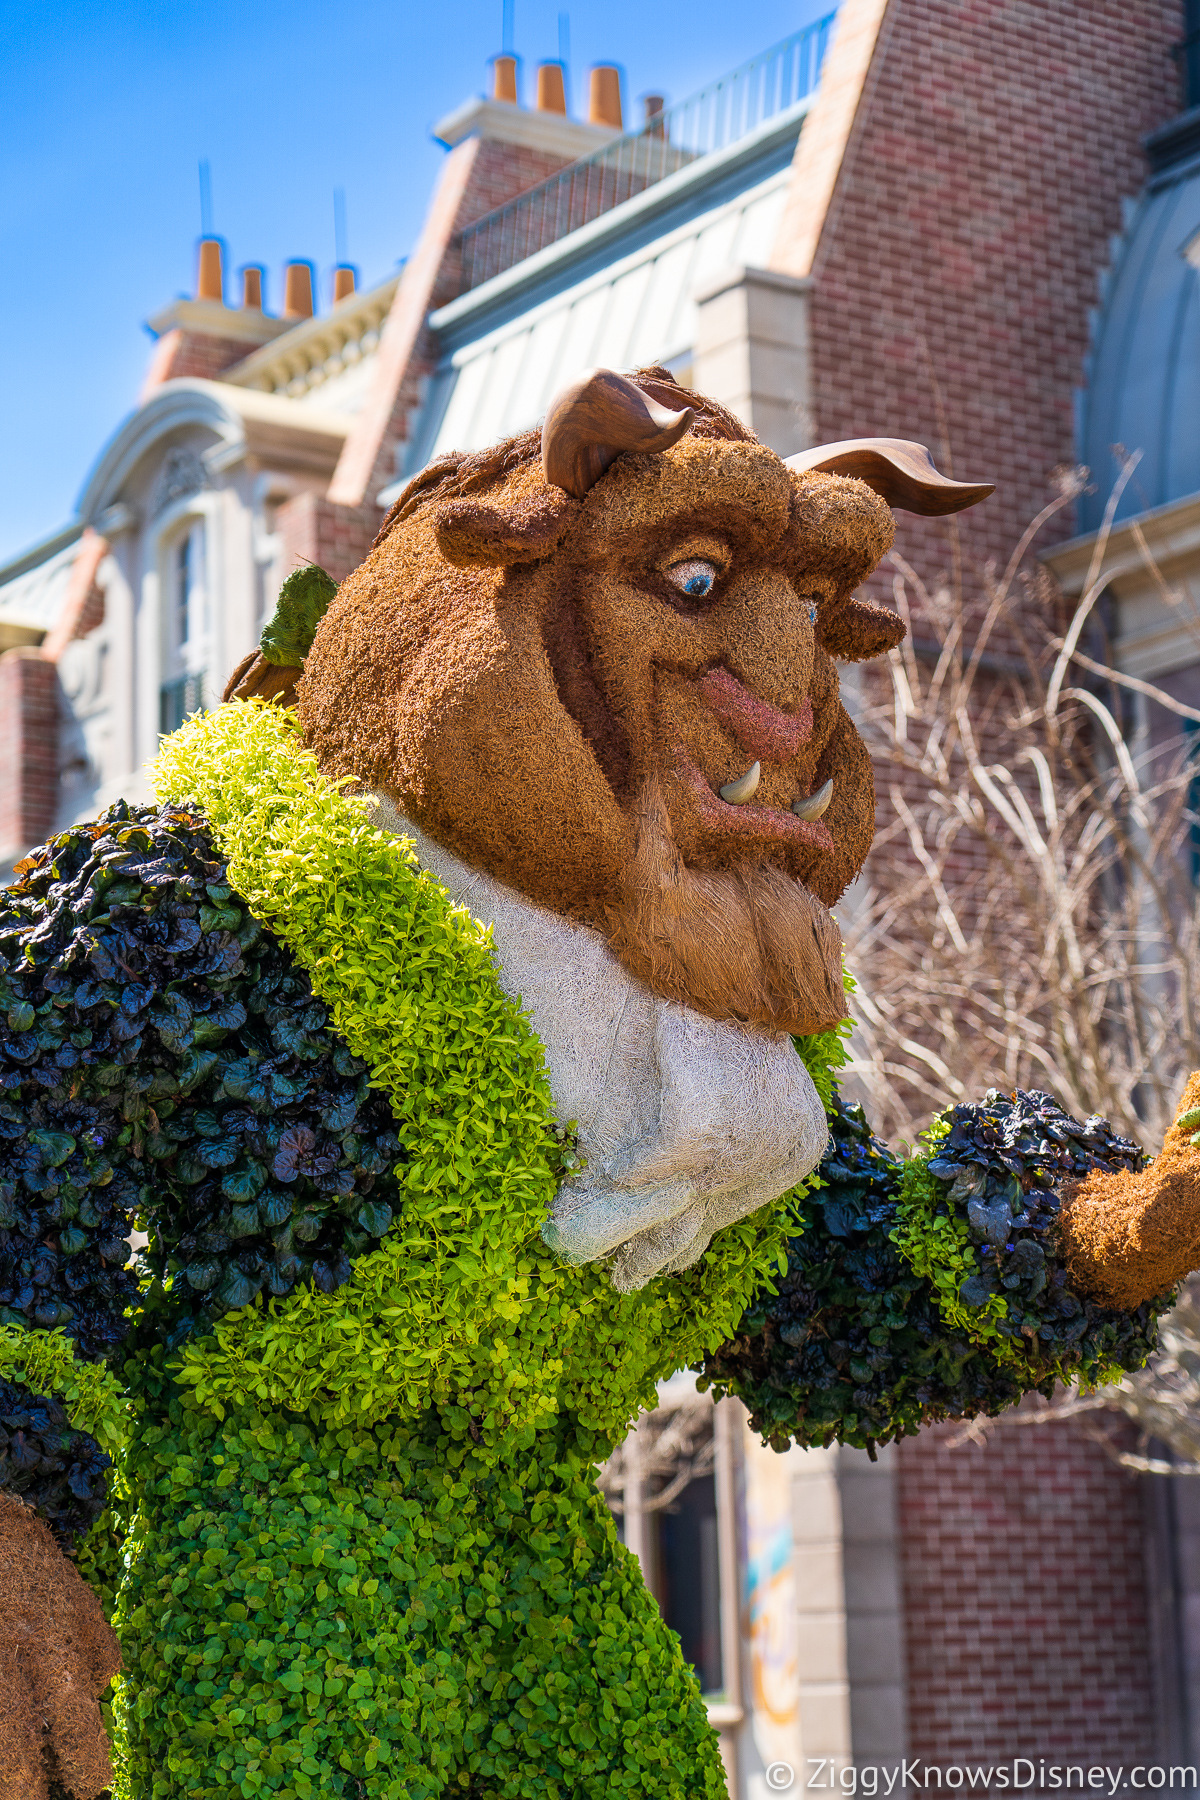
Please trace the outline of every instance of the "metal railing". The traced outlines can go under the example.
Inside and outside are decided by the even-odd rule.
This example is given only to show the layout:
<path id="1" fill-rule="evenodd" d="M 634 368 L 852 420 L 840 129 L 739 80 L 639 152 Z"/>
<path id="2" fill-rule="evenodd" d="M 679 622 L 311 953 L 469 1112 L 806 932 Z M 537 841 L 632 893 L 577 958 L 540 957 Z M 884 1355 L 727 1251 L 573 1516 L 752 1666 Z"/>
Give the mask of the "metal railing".
<path id="1" fill-rule="evenodd" d="M 816 90 L 835 15 L 833 11 L 682 102 L 651 116 L 639 131 L 627 133 L 469 225 L 461 234 L 461 292 L 465 293 L 700 158 L 730 146 Z"/>

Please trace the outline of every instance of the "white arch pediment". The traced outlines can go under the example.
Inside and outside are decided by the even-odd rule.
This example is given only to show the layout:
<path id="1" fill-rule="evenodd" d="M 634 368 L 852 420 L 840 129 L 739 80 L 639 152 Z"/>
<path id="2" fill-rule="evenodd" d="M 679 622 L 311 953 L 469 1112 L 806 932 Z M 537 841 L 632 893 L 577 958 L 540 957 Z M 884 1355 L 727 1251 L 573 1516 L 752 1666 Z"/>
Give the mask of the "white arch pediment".
<path id="1" fill-rule="evenodd" d="M 121 423 L 100 452 L 86 480 L 78 502 L 78 516 L 87 524 L 120 498 L 124 484 L 155 445 L 182 428 L 197 426 L 209 429 L 231 452 L 245 447 L 245 424 L 242 412 L 231 397 L 238 392 L 224 384 L 196 379 L 170 381 Z"/>
<path id="2" fill-rule="evenodd" d="M 204 456 L 210 467 L 215 453 L 225 468 L 250 451 L 278 462 L 282 467 L 306 470 L 329 479 L 351 424 L 351 416 L 323 412 L 313 405 L 229 383 L 196 379 L 168 381 L 123 421 L 100 452 L 79 498 L 78 514 L 84 523 L 92 523 L 109 507 L 121 500 L 124 485 L 154 446 L 186 427 L 200 426 L 212 431 L 218 441 Z"/>

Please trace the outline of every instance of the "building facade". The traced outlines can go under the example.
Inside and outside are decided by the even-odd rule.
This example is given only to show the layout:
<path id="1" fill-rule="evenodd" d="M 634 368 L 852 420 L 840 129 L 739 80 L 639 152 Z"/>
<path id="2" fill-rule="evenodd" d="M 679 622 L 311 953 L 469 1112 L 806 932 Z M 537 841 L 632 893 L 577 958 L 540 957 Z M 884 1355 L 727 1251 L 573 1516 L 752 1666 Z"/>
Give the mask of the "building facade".
<path id="1" fill-rule="evenodd" d="M 597 71 L 589 121 L 567 119 L 552 67 L 540 75 L 536 108 L 519 104 L 512 60 L 497 59 L 492 97 L 467 103 L 437 129 L 448 153 L 420 236 L 400 274 L 315 316 L 300 264 L 282 317 L 264 315 L 252 278 L 238 307 L 227 305 L 216 245 L 205 250 L 198 296 L 164 311 L 143 395 L 100 453 L 71 525 L 0 572 L 0 861 L 120 795 L 137 800 L 160 733 L 218 697 L 227 674 L 256 641 L 286 573 L 308 558 L 340 579 L 361 560 L 400 485 L 444 449 L 475 449 L 535 423 L 555 389 L 591 365 L 661 365 L 728 406 L 780 453 L 866 433 L 921 439 L 954 476 L 997 481 L 996 499 L 953 525 L 899 515 L 899 548 L 917 568 L 1005 561 L 1060 466 L 1090 461 L 1099 491 L 1056 520 L 1047 558 L 1070 596 L 1087 578 L 1117 442 L 1142 453 L 1108 545 L 1117 666 L 1200 708 L 1200 463 L 1191 393 L 1199 378 L 1200 113 L 1186 110 L 1199 21 L 1173 0 L 844 0 L 837 13 L 699 95 L 625 130 L 613 72 Z M 994 1431 L 984 1440 L 944 1427 L 881 1452 L 764 1452 L 733 1402 L 714 1410 L 684 1377 L 669 1386 L 656 1424 L 642 1422 L 606 1481 L 624 1531 L 700 1673 L 739 1800 L 782 1791 L 777 1764 L 820 1793 L 851 1767 L 1001 1762 L 1185 1766 L 1200 1760 L 1200 1519 L 1182 1485 L 1129 1476 L 1069 1423 Z"/>

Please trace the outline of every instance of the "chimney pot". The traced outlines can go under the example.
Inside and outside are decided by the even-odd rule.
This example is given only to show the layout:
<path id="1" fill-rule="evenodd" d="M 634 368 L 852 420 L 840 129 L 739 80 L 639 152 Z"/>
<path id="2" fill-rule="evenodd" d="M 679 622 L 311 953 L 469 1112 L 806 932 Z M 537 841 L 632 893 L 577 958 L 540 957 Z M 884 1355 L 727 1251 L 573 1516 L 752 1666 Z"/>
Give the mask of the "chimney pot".
<path id="1" fill-rule="evenodd" d="M 644 126 L 648 128 L 657 120 L 661 118 L 664 109 L 665 97 L 658 94 L 647 94 L 643 96 L 644 112 Z"/>
<path id="2" fill-rule="evenodd" d="M 547 62 L 539 65 L 537 73 L 537 109 L 565 116 L 567 111 L 563 67 L 560 62 Z"/>
<path id="3" fill-rule="evenodd" d="M 202 238 L 199 247 L 199 259 L 197 289 L 196 299 L 224 303 L 222 248 L 220 240 L 215 238 Z"/>
<path id="4" fill-rule="evenodd" d="M 493 100 L 514 104 L 518 104 L 517 83 L 517 61 L 515 55 L 503 54 L 493 58 Z"/>
<path id="5" fill-rule="evenodd" d="M 341 265 L 335 268 L 333 297 L 335 305 L 352 294 L 356 291 L 356 270 L 350 265 Z"/>
<path id="6" fill-rule="evenodd" d="M 242 270 L 243 284 L 243 295 L 242 304 L 243 310 L 262 311 L 263 304 L 262 289 L 262 269 L 256 266 L 247 266 Z"/>
<path id="7" fill-rule="evenodd" d="M 284 316 L 293 319 L 313 317 L 313 301 L 311 268 L 307 262 L 295 261 L 289 263 L 286 268 Z"/>
<path id="8" fill-rule="evenodd" d="M 589 122 L 622 130 L 623 124 L 619 69 L 612 65 L 598 65 L 591 69 L 590 87 Z"/>

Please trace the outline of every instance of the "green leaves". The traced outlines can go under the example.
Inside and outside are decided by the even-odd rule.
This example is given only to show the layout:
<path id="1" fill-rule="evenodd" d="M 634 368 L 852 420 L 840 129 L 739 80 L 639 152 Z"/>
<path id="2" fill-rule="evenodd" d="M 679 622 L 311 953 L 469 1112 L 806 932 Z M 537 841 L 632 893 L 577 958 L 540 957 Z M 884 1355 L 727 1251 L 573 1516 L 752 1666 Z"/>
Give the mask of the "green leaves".
<path id="1" fill-rule="evenodd" d="M 260 648 L 265 661 L 280 666 L 302 666 L 320 621 L 337 591 L 337 585 L 327 573 L 315 564 L 308 564 L 294 571 L 282 584 L 274 614 L 261 635 Z"/>
<path id="2" fill-rule="evenodd" d="M 76 1140 L 71 1136 L 64 1133 L 46 1130 L 34 1130 L 29 1133 L 29 1141 L 37 1147 L 41 1154 L 42 1161 L 47 1168 L 59 1168 L 72 1154 L 76 1148 Z"/>
<path id="3" fill-rule="evenodd" d="M 117 1709 L 128 1792 L 169 1800 L 227 1800 L 231 1794 L 350 1800 L 420 1800 L 476 1790 L 543 1800 L 593 1796 L 621 1800 L 725 1800 L 718 1741 L 707 1723 L 694 1680 L 597 1494 L 588 1457 L 565 1433 L 552 1433 L 520 1450 L 473 1440 L 469 1414 L 428 1408 L 407 1432 L 384 1427 L 323 1431 L 308 1418 L 237 1408 L 221 1423 L 173 1395 L 167 1412 L 144 1411 L 128 1470 L 144 1501 L 116 1618 L 128 1673 Z M 514 1504 L 499 1509 L 500 1474 Z M 569 1564 L 553 1553 L 562 1542 L 571 1544 Z"/>

